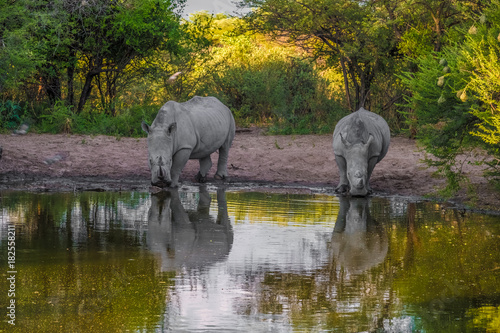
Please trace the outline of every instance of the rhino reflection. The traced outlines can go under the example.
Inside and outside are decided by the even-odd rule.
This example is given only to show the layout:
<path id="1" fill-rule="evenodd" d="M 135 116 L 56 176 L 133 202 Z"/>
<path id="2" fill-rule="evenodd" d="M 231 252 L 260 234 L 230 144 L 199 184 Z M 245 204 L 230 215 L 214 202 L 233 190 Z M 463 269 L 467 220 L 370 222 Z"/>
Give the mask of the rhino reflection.
<path id="1" fill-rule="evenodd" d="M 151 197 L 151 205 L 148 217 L 148 224 L 147 243 L 151 251 L 161 254 L 162 272 L 182 267 L 193 268 L 203 268 L 227 257 L 231 249 L 233 241 L 233 230 L 227 212 L 227 205 L 225 195 L 225 191 L 221 189 L 217 190 L 218 213 L 216 219 L 210 215 L 210 208 L 211 198 L 205 187 L 200 187 L 199 200 L 196 210 L 185 210 L 181 202 L 177 189 L 161 192 Z"/>
<path id="2" fill-rule="evenodd" d="M 349 273 L 358 274 L 363 272 L 383 262 L 388 252 L 388 242 L 387 235 L 383 227 L 379 224 L 371 217 L 369 207 L 369 201 L 365 198 L 357 198 L 339 197 L 340 203 L 340 208 L 332 237 L 331 248 L 333 258 L 337 265 L 344 267 Z"/>

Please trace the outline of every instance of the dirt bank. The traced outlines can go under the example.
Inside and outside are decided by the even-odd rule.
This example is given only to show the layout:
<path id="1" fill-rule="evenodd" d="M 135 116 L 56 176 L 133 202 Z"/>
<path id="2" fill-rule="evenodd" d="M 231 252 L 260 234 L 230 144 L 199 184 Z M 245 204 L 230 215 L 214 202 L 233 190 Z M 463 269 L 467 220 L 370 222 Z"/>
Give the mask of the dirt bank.
<path id="1" fill-rule="evenodd" d="M 3 148 L 3 156 L 0 162 L 0 189 L 14 189 L 40 191 L 49 190 L 96 190 L 100 189 L 149 190 L 149 174 L 146 139 L 122 138 L 99 136 L 28 134 L 19 136 L 0 135 L 0 144 Z M 331 146 L 331 135 L 279 136 L 264 135 L 258 130 L 238 131 L 230 153 L 229 162 L 230 184 L 257 184 L 261 187 L 267 186 L 305 186 L 318 187 L 331 191 L 338 181 L 338 172 Z M 370 182 L 376 195 L 391 195 L 414 196 L 434 195 L 445 183 L 444 179 L 433 175 L 435 170 L 426 168 L 421 161 L 425 155 L 412 139 L 393 137 L 387 157 L 376 166 Z M 467 204 L 472 200 L 477 207 L 492 210 L 500 210 L 500 199 L 482 176 L 482 167 L 465 163 L 464 170 L 471 180 L 471 185 L 477 189 L 476 197 L 468 195 L 465 188 L 452 201 Z M 181 182 L 190 183 L 197 171 L 198 161 L 189 161 L 182 174 Z M 214 164 L 210 176 L 215 173 L 216 159 L 213 155 Z"/>

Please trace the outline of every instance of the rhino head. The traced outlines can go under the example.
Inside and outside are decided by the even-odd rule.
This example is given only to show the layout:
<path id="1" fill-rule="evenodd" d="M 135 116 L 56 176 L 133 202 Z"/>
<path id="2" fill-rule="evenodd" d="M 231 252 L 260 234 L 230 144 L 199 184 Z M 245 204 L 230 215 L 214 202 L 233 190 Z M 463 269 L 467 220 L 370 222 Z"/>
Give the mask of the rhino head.
<path id="1" fill-rule="evenodd" d="M 172 157 L 174 153 L 173 148 L 174 137 L 176 130 L 176 122 L 172 123 L 167 126 L 149 126 L 144 122 L 142 122 L 141 127 L 148 135 L 147 141 L 148 145 L 149 160 L 149 164 L 151 172 L 151 184 L 160 187 L 167 187 L 171 185 L 171 175 L 170 171 L 172 166 Z"/>
<path id="2" fill-rule="evenodd" d="M 373 135 L 369 133 L 369 137 L 366 143 L 362 141 L 357 143 L 351 144 L 340 134 L 341 139 L 345 149 L 346 171 L 350 186 L 350 194 L 353 196 L 366 196 L 371 190 L 368 184 L 369 179 L 368 168 L 368 162 L 373 156 L 370 151 L 370 145 L 374 139 Z"/>

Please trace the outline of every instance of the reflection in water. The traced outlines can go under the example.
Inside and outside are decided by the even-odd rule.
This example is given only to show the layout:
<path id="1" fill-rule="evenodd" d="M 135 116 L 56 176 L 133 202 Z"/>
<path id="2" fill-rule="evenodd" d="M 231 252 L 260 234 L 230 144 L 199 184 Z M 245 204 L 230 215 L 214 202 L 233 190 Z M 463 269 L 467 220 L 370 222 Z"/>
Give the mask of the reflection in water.
<path id="1" fill-rule="evenodd" d="M 56 194 L 0 193 L 0 261 L 7 251 L 6 225 L 16 225 L 16 299 L 18 319 L 15 329 L 21 332 L 99 332 L 131 331 L 152 332 L 176 331 L 285 332 L 301 331 L 370 332 L 437 332 L 498 331 L 500 320 L 500 288 L 498 281 L 500 262 L 500 226 L 499 217 L 472 213 L 461 214 L 428 202 L 410 202 L 396 198 L 348 199 L 325 195 L 273 194 L 213 191 L 195 187 L 152 196 L 148 193 L 66 193 Z M 4 272 L 0 284 L 0 290 L 8 290 Z M 8 299 L 0 295 L 0 308 L 6 308 Z M 0 330 L 12 331 L 1 321 Z"/>
<path id="2" fill-rule="evenodd" d="M 174 270 L 182 267 L 191 268 L 202 268 L 225 258 L 229 254 L 233 241 L 233 230 L 227 212 L 227 207 L 224 189 L 217 189 L 217 199 L 218 213 L 215 220 L 210 214 L 211 197 L 203 185 L 199 193 L 199 201 L 196 210 L 185 210 L 181 202 L 177 189 L 159 192 L 151 197 L 151 206 L 149 210 L 148 219 L 147 246 L 154 252 L 160 254 L 162 271 Z"/>
<path id="3" fill-rule="evenodd" d="M 347 269 L 349 273 L 358 274 L 363 272 L 383 262 L 388 252 L 388 243 L 387 234 L 382 225 L 378 223 L 372 218 L 369 207 L 369 199 L 365 198 L 352 198 L 340 196 L 340 208 L 332 237 L 331 252 L 334 261 L 339 265 Z"/>

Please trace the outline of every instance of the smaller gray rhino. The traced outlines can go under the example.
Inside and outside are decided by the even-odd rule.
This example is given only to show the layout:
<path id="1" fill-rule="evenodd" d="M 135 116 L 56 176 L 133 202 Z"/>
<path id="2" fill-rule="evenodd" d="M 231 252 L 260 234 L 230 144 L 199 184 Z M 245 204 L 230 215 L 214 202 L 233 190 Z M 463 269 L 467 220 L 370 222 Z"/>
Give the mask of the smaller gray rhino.
<path id="1" fill-rule="evenodd" d="M 348 193 L 354 196 L 365 196 L 373 192 L 369 184 L 369 180 L 375 166 L 379 162 L 384 158 L 388 150 L 390 142 L 390 130 L 386 121 L 380 116 L 362 108 L 357 111 L 341 119 L 336 126 L 333 135 L 333 148 L 335 155 L 335 159 L 339 169 L 340 179 L 339 185 L 336 187 L 335 192 L 344 194 Z"/>

